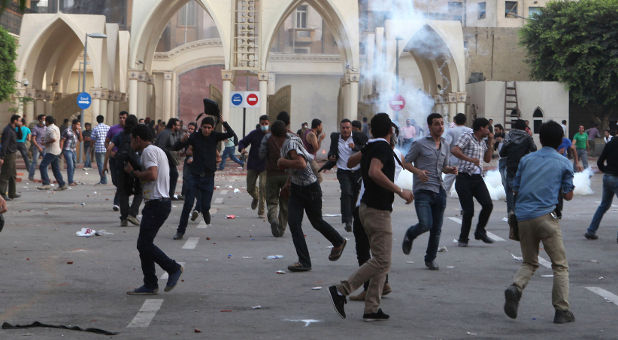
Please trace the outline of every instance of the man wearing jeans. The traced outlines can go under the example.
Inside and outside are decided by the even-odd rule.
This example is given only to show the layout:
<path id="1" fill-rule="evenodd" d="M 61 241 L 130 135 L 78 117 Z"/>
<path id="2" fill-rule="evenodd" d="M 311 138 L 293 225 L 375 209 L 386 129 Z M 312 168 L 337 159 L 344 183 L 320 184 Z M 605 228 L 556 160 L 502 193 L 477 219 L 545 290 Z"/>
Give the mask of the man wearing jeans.
<path id="1" fill-rule="evenodd" d="M 490 196 L 482 176 L 481 156 L 486 163 L 490 163 L 493 150 L 493 148 L 487 146 L 493 144 L 493 135 L 489 130 L 489 121 L 484 118 L 477 118 L 473 123 L 473 132 L 470 132 L 462 134 L 451 150 L 452 154 L 460 160 L 455 186 L 463 212 L 461 231 L 458 242 L 458 246 L 463 247 L 467 247 L 468 243 L 468 237 L 471 227 L 472 219 L 474 215 L 474 197 L 480 203 L 482 207 L 475 232 L 475 239 L 480 240 L 486 243 L 493 243 L 493 240 L 488 237 L 485 228 L 490 216 L 493 206 Z M 488 141 L 483 140 L 488 136 Z"/>
<path id="2" fill-rule="evenodd" d="M 169 257 L 153 243 L 157 233 L 171 212 L 171 201 L 169 195 L 169 164 L 164 151 L 152 144 L 153 137 L 149 128 L 144 125 L 139 125 L 131 131 L 131 148 L 141 153 L 141 163 L 144 170 L 140 171 L 133 168 L 130 161 L 125 166 L 123 171 L 138 178 L 143 184 L 143 195 L 146 202 L 142 212 L 142 217 L 137 244 L 144 278 L 143 285 L 126 293 L 130 295 L 153 295 L 158 293 L 158 277 L 156 276 L 155 263 L 168 273 L 169 277 L 164 291 L 168 292 L 175 287 L 183 271 L 183 267 Z"/>
<path id="3" fill-rule="evenodd" d="M 342 318 L 346 317 L 344 306 L 346 302 L 346 297 L 369 280 L 369 284 L 365 298 L 364 321 L 386 320 L 390 317 L 379 308 L 385 280 L 390 268 L 392 247 L 392 236 L 391 215 L 395 192 L 409 204 L 414 198 L 412 192 L 403 189 L 394 184 L 395 162 L 392 149 L 389 142 L 393 133 L 389 116 L 384 113 L 379 113 L 371 119 L 371 132 L 376 141 L 367 145 L 363 150 L 361 161 L 361 170 L 365 191 L 361 200 L 361 205 L 359 213 L 362 224 L 368 236 L 373 257 L 364 264 L 346 280 L 337 285 L 330 286 L 329 291 L 336 311 Z"/>
<path id="4" fill-rule="evenodd" d="M 72 186 L 78 185 L 74 181 L 74 173 L 76 165 L 76 146 L 78 142 L 82 140 L 81 134 L 81 130 L 80 121 L 77 119 L 73 119 L 71 127 L 66 129 L 62 134 L 61 147 L 65 161 L 67 165 L 67 170 L 68 184 Z"/>
<path id="5" fill-rule="evenodd" d="M 58 184 L 57 191 L 67 190 L 67 187 L 64 181 L 60 170 L 59 159 L 61 153 L 60 142 L 60 130 L 55 124 L 55 119 L 51 116 L 46 116 L 45 121 L 47 126 L 46 133 L 43 139 L 43 144 L 44 142 L 46 152 L 39 167 L 41 173 L 42 185 L 36 188 L 40 190 L 47 190 L 51 189 L 49 175 L 48 177 L 47 167 L 51 164 L 53 174 Z"/>
<path id="6" fill-rule="evenodd" d="M 605 146 L 597 162 L 597 165 L 600 171 L 604 172 L 603 181 L 603 189 L 602 200 L 594 215 L 586 233 L 583 235 L 588 239 L 594 240 L 598 239 L 596 232 L 604 214 L 612 205 L 613 197 L 615 194 L 618 198 L 618 138 L 612 138 Z M 618 241 L 618 234 L 617 236 L 617 243 Z"/>
<path id="7" fill-rule="evenodd" d="M 555 310 L 554 323 L 564 323 L 576 321 L 569 309 L 568 299 L 569 289 L 568 266 L 558 218 L 553 211 L 558 201 L 558 195 L 561 190 L 564 199 L 571 200 L 573 196 L 573 170 L 569 161 L 558 153 L 557 149 L 562 140 L 563 130 L 559 124 L 553 121 L 549 121 L 541 126 L 539 133 L 542 149 L 536 152 L 528 154 L 521 159 L 513 184 L 513 190 L 516 196 L 515 212 L 518 222 L 520 243 L 523 261 L 510 286 L 505 291 L 505 299 L 504 312 L 511 318 L 516 318 L 518 305 L 522 292 L 538 267 L 539 242 L 543 242 L 543 248 L 552 261 L 553 278 L 552 301 Z"/>
<path id="8" fill-rule="evenodd" d="M 430 134 L 429 136 L 416 140 L 412 145 L 406 157 L 406 162 L 413 163 L 416 168 L 420 170 L 418 174 L 414 173 L 414 192 L 416 213 L 419 219 L 419 223 L 411 227 L 406 231 L 402 245 L 403 252 L 407 255 L 410 253 L 414 239 L 424 232 L 430 231 L 429 240 L 425 257 L 425 266 L 431 270 L 438 270 L 439 266 L 435 262 L 439 243 L 444 212 L 446 205 L 446 192 L 443 186 L 442 173 L 457 173 L 457 167 L 448 167 L 449 147 L 442 135 L 444 131 L 444 124 L 442 116 L 437 113 L 432 113 L 426 118 Z"/>
<path id="9" fill-rule="evenodd" d="M 588 135 L 585 131 L 583 125 L 579 125 L 578 132 L 574 135 L 572 144 L 575 145 L 576 150 L 578 157 L 581 161 L 584 169 L 588 168 L 587 151 L 589 147 Z M 577 170 L 578 163 L 574 160 L 573 167 L 574 171 Z"/>
<path id="10" fill-rule="evenodd" d="M 91 137 L 94 144 L 95 159 L 97 164 L 98 171 L 100 176 L 100 180 L 98 184 L 107 184 L 107 179 L 106 174 L 104 170 L 104 162 L 106 151 L 105 139 L 110 127 L 104 123 L 104 117 L 100 115 L 96 117 L 97 125 L 93 130 Z"/>
<path id="11" fill-rule="evenodd" d="M 296 135 L 288 139 L 286 125 L 283 121 L 276 121 L 272 127 L 272 138 L 277 142 L 283 144 L 277 164 L 280 169 L 286 169 L 291 178 L 285 186 L 289 186 L 290 195 L 288 209 L 288 223 L 298 257 L 298 262 L 288 266 L 288 270 L 295 272 L 311 271 L 311 261 L 302 227 L 303 212 L 305 212 L 313 227 L 323 235 L 333 246 L 329 259 L 331 261 L 339 260 L 347 241 L 331 226 L 322 218 L 322 192 L 317 176 L 310 163 L 311 157 L 303 145 L 301 140 Z"/>
<path id="12" fill-rule="evenodd" d="M 30 164 L 29 173 L 29 180 L 32 181 L 34 180 L 34 176 L 35 170 L 38 164 L 39 155 L 44 156 L 45 150 L 43 145 L 42 140 L 45 135 L 46 131 L 45 120 L 46 117 L 43 113 L 37 116 L 38 124 L 34 125 L 31 130 L 32 132 L 31 144 L 32 160 Z"/>

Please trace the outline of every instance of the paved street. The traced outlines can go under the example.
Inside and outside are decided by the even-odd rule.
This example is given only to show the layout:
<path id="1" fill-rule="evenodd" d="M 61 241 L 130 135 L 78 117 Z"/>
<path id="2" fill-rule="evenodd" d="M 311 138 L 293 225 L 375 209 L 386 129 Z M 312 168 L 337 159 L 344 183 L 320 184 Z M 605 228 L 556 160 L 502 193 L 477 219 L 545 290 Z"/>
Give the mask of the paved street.
<path id="1" fill-rule="evenodd" d="M 458 248 L 453 242 L 459 231 L 459 205 L 456 199 L 448 198 L 441 243 L 448 250 L 438 253 L 439 272 L 426 271 L 423 260 L 428 235 L 424 234 L 415 243 L 410 257 L 403 255 L 400 246 L 404 229 L 417 222 L 413 207 L 396 200 L 393 217 L 393 262 L 390 277 L 393 292 L 383 299 L 382 308 L 392 319 L 381 323 L 362 322 L 363 303 L 347 301 L 348 320 L 339 319 L 332 307 L 326 288 L 351 274 L 357 267 L 353 235 L 344 231 L 337 216 L 325 217 L 350 241 L 340 261 L 328 262 L 329 243 L 311 227 L 306 218 L 303 225 L 313 262 L 312 272 L 276 274 L 297 260 L 289 231 L 280 240 L 271 236 L 270 226 L 251 210 L 244 177 L 229 172 L 216 178 L 212 225 L 191 223 L 183 241 L 172 240 L 183 203 L 174 201 L 172 213 L 154 242 L 171 257 L 186 264 L 182 280 L 172 292 L 164 293 L 165 278 L 161 279 L 159 296 L 126 296 L 126 291 L 141 285 L 142 276 L 136 245 L 138 227 L 119 227 L 118 213 L 112 212 L 113 186 L 93 186 L 98 177 L 95 169 L 86 173 L 78 168 L 77 180 L 86 183 L 63 192 L 40 192 L 27 180 L 17 184 L 22 197 L 9 203 L 6 226 L 0 235 L 2 283 L 0 287 L 0 322 L 27 324 L 38 321 L 50 324 L 97 328 L 120 333 L 114 337 L 61 329 L 35 328 L 0 331 L 0 339 L 56 339 L 111 338 L 134 339 L 206 338 L 215 339 L 340 339 L 344 338 L 387 339 L 522 339 L 589 339 L 617 337 L 618 296 L 616 226 L 618 219 L 618 200 L 604 217 L 595 242 L 584 239 L 583 234 L 600 200 L 602 175 L 593 176 L 593 196 L 576 196 L 572 202 L 566 202 L 562 227 L 570 269 L 570 303 L 577 320 L 574 324 L 554 325 L 551 301 L 552 271 L 544 261 L 523 294 L 517 320 L 510 320 L 503 312 L 503 292 L 520 264 L 513 258 L 521 255 L 518 243 L 509 240 L 504 202 L 496 200 L 488 229 L 499 241 L 489 246 L 471 239 L 469 248 Z M 324 193 L 323 214 L 339 214 L 339 186 L 332 171 L 322 185 Z M 74 236 L 83 226 L 113 234 L 87 238 Z M 270 255 L 284 255 L 282 259 L 264 259 Z M 233 213 L 236 219 L 225 219 Z M 164 273 L 157 267 L 158 276 Z"/>

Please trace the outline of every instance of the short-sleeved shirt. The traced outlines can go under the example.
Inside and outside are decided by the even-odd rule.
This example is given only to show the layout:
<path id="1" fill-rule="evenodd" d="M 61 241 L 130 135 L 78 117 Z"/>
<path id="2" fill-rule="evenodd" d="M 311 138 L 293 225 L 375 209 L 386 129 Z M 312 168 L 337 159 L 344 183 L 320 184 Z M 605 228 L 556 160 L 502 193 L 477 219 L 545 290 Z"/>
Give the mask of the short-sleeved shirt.
<path id="1" fill-rule="evenodd" d="M 64 139 L 63 150 L 75 151 L 76 150 L 76 146 L 78 139 L 78 137 L 70 127 L 63 132 L 62 138 Z"/>
<path id="2" fill-rule="evenodd" d="M 575 142 L 575 145 L 576 149 L 586 149 L 586 143 L 588 139 L 588 134 L 584 132 L 583 134 L 578 132 L 578 133 L 575 134 L 573 138 Z"/>
<path id="3" fill-rule="evenodd" d="M 143 196 L 146 201 L 156 199 L 165 198 L 169 198 L 169 166 L 167 158 L 164 151 L 158 147 L 153 145 L 149 145 L 142 151 L 141 158 L 141 163 L 144 169 L 148 169 L 154 166 L 158 168 L 158 172 L 157 179 L 153 181 L 143 182 Z"/>
<path id="4" fill-rule="evenodd" d="M 449 147 L 444 138 L 440 137 L 440 146 L 437 150 L 433 137 L 429 136 L 417 140 L 413 143 L 406 157 L 406 162 L 413 162 L 415 167 L 419 169 L 428 171 L 428 181 L 423 183 L 415 173 L 414 175 L 413 186 L 414 192 L 421 190 L 427 190 L 438 193 L 443 185 L 442 176 L 441 176 L 443 168 L 448 165 Z"/>
<path id="5" fill-rule="evenodd" d="M 395 167 L 395 162 L 392 149 L 389 142 L 383 139 L 379 139 L 374 141 L 369 142 L 362 152 L 361 163 L 361 173 L 365 187 L 365 191 L 362 197 L 361 202 L 371 208 L 388 211 L 392 211 L 392 204 L 394 200 L 394 193 L 382 187 L 373 181 L 369 174 L 369 170 L 372 159 L 376 158 L 382 162 L 383 166 L 381 170 L 387 177 L 390 181 L 394 181 Z"/>
<path id="6" fill-rule="evenodd" d="M 31 131 L 32 131 L 32 135 L 35 139 L 37 143 L 38 144 L 42 147 L 43 147 L 42 142 L 43 137 L 45 136 L 46 130 L 46 126 L 40 126 L 39 124 L 35 124 L 37 125 L 34 125 Z"/>
<path id="7" fill-rule="evenodd" d="M 92 130 L 86 130 L 82 131 L 82 136 L 84 139 L 84 147 L 87 148 L 91 147 L 92 143 L 92 141 L 86 141 L 85 138 L 88 138 L 92 136 Z"/>
<path id="8" fill-rule="evenodd" d="M 308 151 L 304 147 L 302 141 L 297 137 L 295 136 L 287 139 L 282 146 L 280 156 L 283 158 L 290 159 L 289 152 L 293 150 L 300 156 L 304 158 L 306 162 L 305 168 L 301 169 L 287 169 L 287 171 L 290 176 L 291 183 L 301 186 L 306 186 L 314 183 L 317 181 L 317 177 L 313 171 L 310 164 L 312 158 Z"/>
<path id="9" fill-rule="evenodd" d="M 529 154 L 523 157 L 520 161 L 516 175 L 513 181 L 513 191 L 517 192 L 515 208 L 515 214 L 518 220 L 523 221 L 533 219 L 551 213 L 555 208 L 558 203 L 558 197 L 561 189 L 563 193 L 568 193 L 574 189 L 573 182 L 573 167 L 569 160 L 562 156 L 554 149 L 550 147 L 544 147 L 540 150 Z"/>
<path id="10" fill-rule="evenodd" d="M 50 124 L 52 125 L 47 126 L 46 133 L 44 139 L 46 150 L 46 152 L 50 153 L 54 155 L 60 155 L 61 151 L 60 144 L 60 139 L 61 137 L 59 127 L 54 124 Z M 47 143 L 46 141 L 52 139 L 55 141 L 51 143 Z"/>
<path id="11" fill-rule="evenodd" d="M 103 123 L 101 123 L 94 127 L 91 137 L 93 139 L 95 148 L 95 153 L 106 153 L 105 140 L 108 132 L 110 128 L 109 126 Z"/>
<path id="12" fill-rule="evenodd" d="M 21 129 L 22 134 L 22 138 L 18 139 L 17 138 L 17 143 L 25 143 L 28 135 L 31 134 L 31 130 L 26 126 L 22 126 Z"/>
<path id="13" fill-rule="evenodd" d="M 568 155 L 568 149 L 571 147 L 572 143 L 568 138 L 564 137 L 562 140 L 562 142 L 558 148 L 557 150 L 561 150 L 564 149 L 564 151 L 562 153 L 563 156 L 567 157 Z"/>
<path id="14" fill-rule="evenodd" d="M 106 139 L 109 139 L 111 142 L 111 139 L 119 133 L 123 131 L 123 126 L 119 124 L 117 124 L 109 128 L 108 133 L 107 131 Z"/>
<path id="15" fill-rule="evenodd" d="M 482 160 L 484 154 L 487 149 L 487 143 L 483 140 L 479 140 L 475 137 L 473 132 L 466 132 L 460 136 L 458 140 L 455 145 L 459 147 L 462 151 L 464 155 L 471 158 L 476 159 Z M 460 159 L 458 169 L 459 173 L 474 174 L 480 174 L 482 171 L 482 165 L 480 164 L 478 166 L 473 163 Z"/>

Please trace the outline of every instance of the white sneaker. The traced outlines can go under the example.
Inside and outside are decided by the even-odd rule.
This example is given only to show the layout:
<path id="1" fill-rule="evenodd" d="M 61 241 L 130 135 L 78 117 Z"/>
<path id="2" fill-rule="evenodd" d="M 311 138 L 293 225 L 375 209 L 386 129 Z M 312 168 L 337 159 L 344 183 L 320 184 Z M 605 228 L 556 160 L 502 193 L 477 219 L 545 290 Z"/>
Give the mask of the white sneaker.
<path id="1" fill-rule="evenodd" d="M 114 204 L 112 208 L 113 211 L 119 211 L 119 206 Z"/>

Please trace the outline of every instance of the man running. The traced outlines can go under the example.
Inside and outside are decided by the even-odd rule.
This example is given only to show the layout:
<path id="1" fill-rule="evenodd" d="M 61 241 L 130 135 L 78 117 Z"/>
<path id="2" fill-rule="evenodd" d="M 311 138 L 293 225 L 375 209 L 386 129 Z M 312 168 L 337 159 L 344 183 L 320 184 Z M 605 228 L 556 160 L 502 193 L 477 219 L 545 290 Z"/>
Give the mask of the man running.
<path id="1" fill-rule="evenodd" d="M 265 135 L 269 130 L 269 120 L 267 115 L 262 115 L 259 119 L 259 127 L 249 133 L 246 137 L 239 141 L 237 150 L 241 153 L 246 153 L 246 148 L 250 147 L 247 163 L 247 190 L 253 199 L 251 205 L 252 210 L 258 209 L 258 216 L 264 215 L 266 177 L 265 168 L 265 160 L 260 159 L 259 154 L 259 149 L 261 141 Z M 256 182 L 259 183 L 256 187 Z"/>

